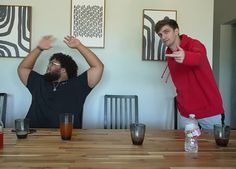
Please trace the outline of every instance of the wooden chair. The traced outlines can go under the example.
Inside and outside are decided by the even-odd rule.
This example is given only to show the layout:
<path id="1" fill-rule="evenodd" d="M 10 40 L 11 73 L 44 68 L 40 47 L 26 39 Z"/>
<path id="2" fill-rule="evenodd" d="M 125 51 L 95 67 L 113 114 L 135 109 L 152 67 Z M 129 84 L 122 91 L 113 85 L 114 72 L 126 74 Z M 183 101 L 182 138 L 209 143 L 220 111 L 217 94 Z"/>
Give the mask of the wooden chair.
<path id="1" fill-rule="evenodd" d="M 135 122 L 137 123 L 139 122 L 138 115 L 138 96 L 136 95 L 105 95 L 104 98 L 104 129 L 126 129 L 130 127 L 130 124 Z"/>
<path id="2" fill-rule="evenodd" d="M 7 94 L 5 93 L 0 93 L 0 118 L 2 121 L 5 127 L 6 119 L 6 113 L 7 99 Z"/>

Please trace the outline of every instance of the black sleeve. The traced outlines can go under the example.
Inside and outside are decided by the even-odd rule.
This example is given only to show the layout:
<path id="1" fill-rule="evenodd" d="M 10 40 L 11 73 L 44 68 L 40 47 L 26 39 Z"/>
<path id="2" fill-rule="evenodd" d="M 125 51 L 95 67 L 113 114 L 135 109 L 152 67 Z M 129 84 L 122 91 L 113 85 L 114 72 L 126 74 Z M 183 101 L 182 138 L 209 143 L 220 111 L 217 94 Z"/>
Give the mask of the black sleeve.
<path id="1" fill-rule="evenodd" d="M 42 75 L 41 75 L 38 73 L 34 71 L 31 71 L 29 75 L 26 87 L 30 90 L 28 91 L 32 91 L 33 87 L 34 89 L 35 83 L 40 83 L 38 82 L 42 79 Z"/>

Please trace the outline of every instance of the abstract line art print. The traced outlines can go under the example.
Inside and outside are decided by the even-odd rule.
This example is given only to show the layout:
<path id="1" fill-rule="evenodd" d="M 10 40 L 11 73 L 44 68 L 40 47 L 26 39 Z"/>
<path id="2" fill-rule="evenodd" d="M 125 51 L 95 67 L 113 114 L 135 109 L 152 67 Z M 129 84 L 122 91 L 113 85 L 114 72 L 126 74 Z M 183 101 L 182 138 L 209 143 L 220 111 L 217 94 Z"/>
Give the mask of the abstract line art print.
<path id="1" fill-rule="evenodd" d="M 72 7 L 71 12 L 72 10 L 71 17 L 71 35 L 79 39 L 85 46 L 90 47 L 94 47 L 103 48 L 104 46 L 104 28 L 105 4 L 105 0 L 72 0 Z"/>
<path id="2" fill-rule="evenodd" d="M 21 57 L 26 57 L 29 52 L 30 52 L 31 38 L 31 17 L 32 13 L 31 12 L 32 8 L 29 6 L 16 6 L 0 5 L 0 57 L 16 58 Z"/>
<path id="3" fill-rule="evenodd" d="M 160 10 L 144 9 L 143 12 L 143 26 L 142 51 L 142 60 L 153 61 L 166 61 L 165 53 L 166 49 L 166 46 L 161 42 L 159 37 L 158 36 L 155 32 L 155 24 L 160 20 L 164 19 L 166 17 L 170 17 L 168 18 L 176 20 L 177 11 L 175 10 Z"/>

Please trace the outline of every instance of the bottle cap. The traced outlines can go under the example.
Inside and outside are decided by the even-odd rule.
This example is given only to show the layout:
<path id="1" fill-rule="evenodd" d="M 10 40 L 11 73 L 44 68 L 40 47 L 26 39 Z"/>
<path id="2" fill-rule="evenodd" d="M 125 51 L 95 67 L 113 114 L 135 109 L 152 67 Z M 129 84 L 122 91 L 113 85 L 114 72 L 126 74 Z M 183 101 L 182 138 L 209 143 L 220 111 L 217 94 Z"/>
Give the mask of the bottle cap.
<path id="1" fill-rule="evenodd" d="M 190 119 L 191 118 L 195 118 L 195 114 L 189 114 Z"/>

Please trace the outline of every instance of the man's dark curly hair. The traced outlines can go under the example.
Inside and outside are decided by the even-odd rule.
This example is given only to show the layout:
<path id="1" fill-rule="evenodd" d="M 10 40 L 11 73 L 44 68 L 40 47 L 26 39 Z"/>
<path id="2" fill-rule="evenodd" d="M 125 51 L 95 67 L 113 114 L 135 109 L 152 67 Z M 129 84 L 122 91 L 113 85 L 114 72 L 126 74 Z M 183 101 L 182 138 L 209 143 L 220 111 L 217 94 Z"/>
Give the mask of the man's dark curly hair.
<path id="1" fill-rule="evenodd" d="M 49 60 L 52 61 L 54 59 L 55 59 L 60 62 L 62 68 L 65 68 L 67 72 L 68 78 L 72 78 L 77 76 L 78 67 L 76 63 L 72 58 L 71 56 L 63 54 L 64 53 L 56 53 L 54 54 L 53 54 Z"/>
<path id="2" fill-rule="evenodd" d="M 176 21 L 172 19 L 169 19 L 169 17 L 166 17 L 162 20 L 160 20 L 156 23 L 155 28 L 155 32 L 158 33 L 159 33 L 159 32 L 163 26 L 167 25 L 170 26 L 174 31 L 176 28 L 180 28 L 179 27 Z"/>

